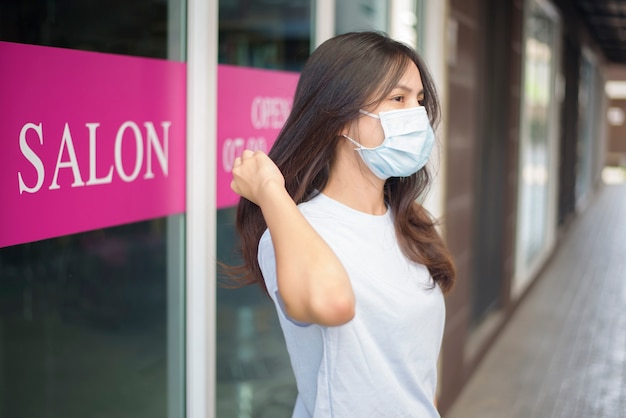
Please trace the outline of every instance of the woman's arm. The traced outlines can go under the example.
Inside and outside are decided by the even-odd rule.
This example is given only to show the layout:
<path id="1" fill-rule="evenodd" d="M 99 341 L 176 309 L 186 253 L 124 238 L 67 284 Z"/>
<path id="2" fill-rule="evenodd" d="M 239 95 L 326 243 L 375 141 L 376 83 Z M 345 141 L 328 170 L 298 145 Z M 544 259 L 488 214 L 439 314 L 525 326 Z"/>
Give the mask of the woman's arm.
<path id="1" fill-rule="evenodd" d="M 254 152 L 246 150 L 234 163 L 231 187 L 235 192 L 258 205 L 261 209 L 271 235 L 276 258 L 278 289 L 288 315 L 296 321 L 332 326 L 344 324 L 353 318 L 355 301 L 353 291 L 347 273 L 342 264 L 333 251 L 311 226 L 298 209 L 286 190 L 284 184 L 284 179 L 280 171 L 267 155 L 259 151 Z"/>

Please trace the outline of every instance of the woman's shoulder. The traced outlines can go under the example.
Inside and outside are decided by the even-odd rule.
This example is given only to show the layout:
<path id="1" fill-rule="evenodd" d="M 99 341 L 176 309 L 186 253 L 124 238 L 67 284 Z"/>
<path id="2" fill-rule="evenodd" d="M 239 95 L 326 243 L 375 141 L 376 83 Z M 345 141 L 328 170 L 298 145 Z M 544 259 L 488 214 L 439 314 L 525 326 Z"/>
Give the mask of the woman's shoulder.
<path id="1" fill-rule="evenodd" d="M 328 212 L 329 206 L 329 199 L 325 197 L 322 193 L 317 193 L 309 199 L 305 201 L 298 204 L 298 207 L 301 213 L 302 213 L 306 216 L 314 216 L 318 214 L 323 214 L 324 212 Z"/>

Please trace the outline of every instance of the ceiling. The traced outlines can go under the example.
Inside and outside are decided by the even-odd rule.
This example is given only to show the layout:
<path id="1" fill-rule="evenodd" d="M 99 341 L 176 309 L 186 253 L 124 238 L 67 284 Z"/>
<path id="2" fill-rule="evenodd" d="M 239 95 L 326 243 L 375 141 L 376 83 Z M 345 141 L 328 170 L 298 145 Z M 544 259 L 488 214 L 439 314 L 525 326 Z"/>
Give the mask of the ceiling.
<path id="1" fill-rule="evenodd" d="M 594 37 L 600 46 L 604 51 L 606 58 L 611 62 L 617 64 L 626 64 L 626 0 L 575 0 Z"/>

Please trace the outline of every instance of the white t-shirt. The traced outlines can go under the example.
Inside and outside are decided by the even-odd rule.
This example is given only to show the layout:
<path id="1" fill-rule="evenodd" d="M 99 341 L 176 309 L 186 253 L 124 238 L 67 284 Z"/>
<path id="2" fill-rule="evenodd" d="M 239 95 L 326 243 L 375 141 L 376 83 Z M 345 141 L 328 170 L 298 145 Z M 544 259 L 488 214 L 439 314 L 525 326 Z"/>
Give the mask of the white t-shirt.
<path id="1" fill-rule="evenodd" d="M 298 396 L 292 417 L 372 418 L 377 417 L 440 417 L 433 403 L 437 384 L 436 366 L 442 339 L 445 316 L 444 298 L 438 286 L 433 287 L 431 277 L 426 267 L 408 260 L 399 248 L 390 211 L 379 217 L 354 210 L 321 194 L 298 207 L 304 216 L 338 256 L 349 275 L 356 301 L 354 318 L 345 325 L 334 327 L 297 323 L 286 316 L 278 295 L 275 256 L 270 234 L 267 229 L 260 240 L 258 258 L 267 288 L 276 306 L 298 388 Z"/>

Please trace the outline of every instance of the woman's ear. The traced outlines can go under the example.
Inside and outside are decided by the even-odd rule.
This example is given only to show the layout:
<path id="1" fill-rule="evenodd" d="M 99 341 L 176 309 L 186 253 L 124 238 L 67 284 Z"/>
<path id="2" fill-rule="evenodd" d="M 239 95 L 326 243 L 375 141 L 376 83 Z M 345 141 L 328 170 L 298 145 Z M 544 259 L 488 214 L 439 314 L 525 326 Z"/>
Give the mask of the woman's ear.
<path id="1" fill-rule="evenodd" d="M 346 123 L 340 132 L 339 135 L 342 136 L 344 135 L 351 136 L 350 133 L 351 129 L 354 125 L 358 123 L 358 120 L 354 121 L 351 121 Z"/>

